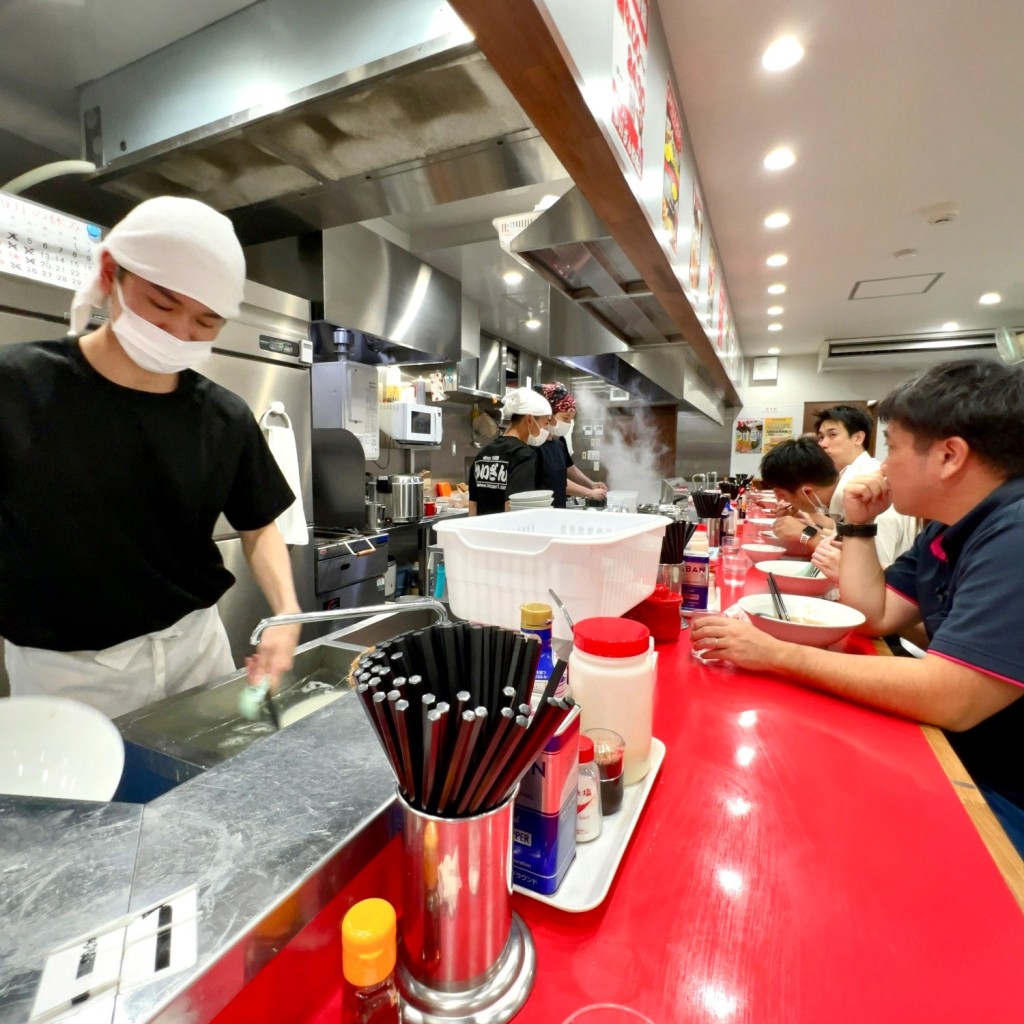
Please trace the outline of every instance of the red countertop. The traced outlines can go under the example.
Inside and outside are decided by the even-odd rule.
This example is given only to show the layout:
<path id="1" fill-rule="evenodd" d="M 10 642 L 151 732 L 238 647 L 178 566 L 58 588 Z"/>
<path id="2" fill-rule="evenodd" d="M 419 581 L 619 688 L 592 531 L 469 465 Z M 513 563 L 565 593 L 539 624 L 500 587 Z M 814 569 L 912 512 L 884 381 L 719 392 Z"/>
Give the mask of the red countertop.
<path id="1" fill-rule="evenodd" d="M 572 915 L 518 894 L 513 903 L 534 936 L 539 964 L 535 988 L 515 1024 L 559 1024 L 576 1008 L 599 1002 L 620 1003 L 642 1012 L 658 1024 L 840 1024 L 844 1023 L 1017 1024 L 1024 1019 L 1024 975 L 1018 967 L 1024 944 L 1024 916 L 919 727 L 770 677 L 700 664 L 690 657 L 687 631 L 677 643 L 660 645 L 654 732 L 668 747 L 665 760 L 608 896 L 598 910 Z M 340 910 L 331 906 L 256 978 L 250 989 L 300 988 L 309 966 L 335 962 L 333 953 L 313 954 L 312 934 L 333 942 Z M 241 994 L 217 1022 L 269 1019 L 253 1009 L 266 1001 Z M 317 1012 L 274 1018 L 338 1024 L 338 991 Z M 871 654 L 871 643 L 854 637 L 845 649 Z"/>

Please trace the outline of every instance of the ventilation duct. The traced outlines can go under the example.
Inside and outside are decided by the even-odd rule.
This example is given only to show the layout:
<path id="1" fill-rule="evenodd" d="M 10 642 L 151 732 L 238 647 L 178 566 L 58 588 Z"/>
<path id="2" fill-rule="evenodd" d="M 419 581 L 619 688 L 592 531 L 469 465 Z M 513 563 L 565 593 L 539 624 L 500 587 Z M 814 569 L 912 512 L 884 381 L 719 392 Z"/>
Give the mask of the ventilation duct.
<path id="1" fill-rule="evenodd" d="M 856 372 L 898 370 L 914 371 L 924 369 L 951 360 L 967 358 L 1000 358 L 994 329 L 971 331 L 876 338 L 830 339 L 823 342 L 819 354 L 818 371 L 852 370 Z"/>

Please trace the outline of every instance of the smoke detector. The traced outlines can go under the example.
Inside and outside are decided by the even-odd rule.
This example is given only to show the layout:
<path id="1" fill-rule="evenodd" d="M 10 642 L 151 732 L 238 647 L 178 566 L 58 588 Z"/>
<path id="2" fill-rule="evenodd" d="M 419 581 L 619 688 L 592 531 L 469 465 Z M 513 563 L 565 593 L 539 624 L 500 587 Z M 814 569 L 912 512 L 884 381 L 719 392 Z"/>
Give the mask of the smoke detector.
<path id="1" fill-rule="evenodd" d="M 959 207 L 956 203 L 950 202 L 944 202 L 925 207 L 921 211 L 928 223 L 932 225 L 937 225 L 950 223 L 958 218 L 960 211 Z"/>

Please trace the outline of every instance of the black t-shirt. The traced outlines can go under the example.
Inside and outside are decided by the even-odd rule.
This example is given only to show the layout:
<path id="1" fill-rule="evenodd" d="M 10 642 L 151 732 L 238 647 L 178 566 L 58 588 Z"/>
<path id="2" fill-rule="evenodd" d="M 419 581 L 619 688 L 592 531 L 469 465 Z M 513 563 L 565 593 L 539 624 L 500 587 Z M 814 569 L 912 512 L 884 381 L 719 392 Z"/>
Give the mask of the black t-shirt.
<path id="1" fill-rule="evenodd" d="M 469 499 L 477 504 L 477 515 L 482 515 L 503 512 L 507 498 L 510 494 L 537 489 L 537 457 L 535 449 L 511 435 L 502 435 L 489 443 L 480 453 L 474 462 L 469 487 Z"/>
<path id="2" fill-rule="evenodd" d="M 565 439 L 560 437 L 550 439 L 538 448 L 538 488 L 553 490 L 553 507 L 565 509 L 567 497 L 567 469 L 573 465 Z"/>
<path id="3" fill-rule="evenodd" d="M 171 625 L 189 612 L 213 605 L 235 580 L 224 566 L 211 534 L 222 511 L 236 530 L 254 530 L 268 525 L 295 500 L 249 409 L 240 397 L 191 370 L 182 372 L 175 392 L 158 395 L 116 385 L 95 371 L 86 360 L 76 339 L 13 346 L 0 350 L 0 635 L 15 644 L 61 651 L 101 649 Z"/>

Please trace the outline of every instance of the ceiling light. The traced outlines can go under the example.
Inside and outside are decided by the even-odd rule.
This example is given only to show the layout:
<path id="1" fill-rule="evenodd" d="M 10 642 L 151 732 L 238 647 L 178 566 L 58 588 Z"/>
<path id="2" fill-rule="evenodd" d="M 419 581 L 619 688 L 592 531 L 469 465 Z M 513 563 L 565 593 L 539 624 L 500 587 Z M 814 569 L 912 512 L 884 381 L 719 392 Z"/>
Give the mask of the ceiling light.
<path id="1" fill-rule="evenodd" d="M 769 307 L 766 311 L 767 315 L 772 316 L 776 316 L 781 315 L 784 311 L 784 307 L 778 305 Z"/>
<path id="2" fill-rule="evenodd" d="M 777 347 L 772 347 L 768 349 L 768 355 L 777 355 L 780 353 L 780 349 Z"/>
<path id="3" fill-rule="evenodd" d="M 997 304 L 1001 302 L 1002 298 L 1000 294 L 995 292 L 990 292 L 981 295 L 978 301 L 980 304 L 989 305 Z"/>
<path id="4" fill-rule="evenodd" d="M 943 323 L 941 329 L 943 331 L 956 331 L 960 328 L 958 322 L 954 321 L 948 321 Z"/>
<path id="5" fill-rule="evenodd" d="M 531 330 L 535 330 L 541 327 L 541 321 L 536 318 L 531 316 L 530 318 L 524 321 L 524 326 Z"/>
<path id="6" fill-rule="evenodd" d="M 907 260 L 915 258 L 918 254 L 918 250 L 913 248 L 906 248 L 894 252 L 894 258 L 898 260 Z"/>
<path id="7" fill-rule="evenodd" d="M 782 331 L 782 324 L 775 322 L 768 324 L 767 329 L 768 331 L 773 332 Z"/>
<path id="8" fill-rule="evenodd" d="M 771 267 L 779 267 L 788 264 L 788 257 L 780 253 L 769 256 L 766 261 L 766 264 Z"/>
<path id="9" fill-rule="evenodd" d="M 798 63 L 804 57 L 804 49 L 798 40 L 791 36 L 784 36 L 776 40 L 767 48 L 762 56 L 762 66 L 769 71 L 780 71 L 788 69 Z"/>
<path id="10" fill-rule="evenodd" d="M 765 218 L 764 223 L 765 227 L 772 229 L 777 229 L 787 226 L 790 222 L 790 217 L 786 212 L 779 211 L 771 214 Z"/>
<path id="11" fill-rule="evenodd" d="M 795 163 L 795 156 L 791 149 L 784 147 L 780 147 L 770 152 L 765 158 L 763 162 L 765 167 L 770 170 L 779 170 L 787 168 L 791 166 Z"/>
<path id="12" fill-rule="evenodd" d="M 502 276 L 504 281 L 511 285 L 519 284 L 523 279 L 523 275 L 520 271 L 511 270 L 506 272 Z"/>
<path id="13" fill-rule="evenodd" d="M 774 283 L 767 288 L 767 294 L 778 295 L 786 293 L 786 286 L 781 283 Z"/>

